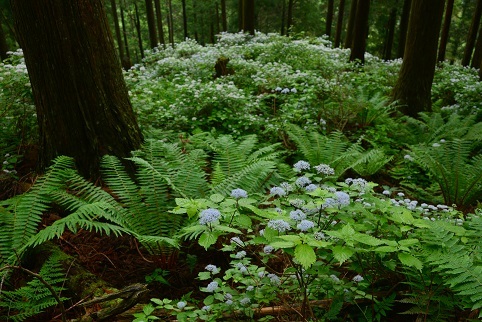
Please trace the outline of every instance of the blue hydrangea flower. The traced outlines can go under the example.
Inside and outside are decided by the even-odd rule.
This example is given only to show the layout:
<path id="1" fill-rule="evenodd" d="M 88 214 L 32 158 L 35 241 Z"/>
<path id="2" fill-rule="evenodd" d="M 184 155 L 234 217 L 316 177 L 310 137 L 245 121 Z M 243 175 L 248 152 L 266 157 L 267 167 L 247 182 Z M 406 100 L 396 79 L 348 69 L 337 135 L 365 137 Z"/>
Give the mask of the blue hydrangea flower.
<path id="1" fill-rule="evenodd" d="M 296 162 L 293 166 L 296 172 L 300 172 L 304 170 L 310 170 L 310 166 L 311 167 L 309 162 L 303 160 L 299 160 L 301 161 Z"/>
<path id="2" fill-rule="evenodd" d="M 247 191 L 238 188 L 231 191 L 231 197 L 236 198 L 234 199 L 247 198 L 248 196 Z"/>
<path id="3" fill-rule="evenodd" d="M 281 284 L 281 281 L 279 277 L 275 274 L 268 274 L 267 276 L 270 280 L 271 284 L 273 284 L 277 285 Z"/>
<path id="4" fill-rule="evenodd" d="M 233 298 L 232 294 L 228 293 L 225 293 L 224 298 L 228 300 L 231 300 Z"/>
<path id="5" fill-rule="evenodd" d="M 335 275 L 330 275 L 330 277 L 335 283 L 339 283 L 340 282 L 339 278 Z"/>
<path id="6" fill-rule="evenodd" d="M 225 304 L 229 306 L 232 305 L 233 305 L 233 301 L 230 299 L 229 299 L 225 301 Z"/>
<path id="7" fill-rule="evenodd" d="M 208 284 L 206 288 L 208 292 L 214 292 L 218 287 L 219 286 L 217 282 L 215 281 L 213 281 Z"/>
<path id="8" fill-rule="evenodd" d="M 312 228 L 314 227 L 314 222 L 307 220 L 302 220 L 297 226 L 297 228 L 301 231 L 307 231 Z"/>
<path id="9" fill-rule="evenodd" d="M 200 216 L 199 222 L 201 225 L 205 225 L 209 223 L 212 223 L 216 221 L 221 217 L 221 213 L 216 209 L 211 208 L 201 211 Z"/>
<path id="10" fill-rule="evenodd" d="M 241 251 L 237 253 L 236 253 L 234 257 L 237 259 L 241 259 L 245 257 L 246 256 L 246 252 L 245 251 Z"/>
<path id="11" fill-rule="evenodd" d="M 238 270 L 239 269 L 242 274 L 246 274 L 248 271 L 246 267 L 245 268 L 244 264 L 240 263 L 236 263 L 235 266 Z"/>
<path id="12" fill-rule="evenodd" d="M 288 230 L 291 230 L 289 223 L 283 220 L 279 219 L 280 220 L 270 220 L 267 225 L 268 227 L 281 233 L 282 233 Z"/>
<path id="13" fill-rule="evenodd" d="M 274 196 L 278 196 L 281 197 L 286 195 L 286 191 L 283 188 L 279 187 L 274 187 L 270 189 L 270 194 Z"/>
<path id="14" fill-rule="evenodd" d="M 322 232 L 315 232 L 314 234 L 314 238 L 317 240 L 321 240 L 325 239 L 325 234 Z"/>
<path id="15" fill-rule="evenodd" d="M 264 271 L 259 271 L 261 272 L 257 272 L 259 273 L 257 274 L 259 278 L 262 278 L 266 276 L 266 272 Z"/>
<path id="16" fill-rule="evenodd" d="M 246 298 L 243 298 L 240 300 L 240 304 L 244 306 L 244 305 L 248 305 L 251 301 L 249 298 L 245 297 Z"/>
<path id="17" fill-rule="evenodd" d="M 310 179 L 304 176 L 297 178 L 297 181 L 296 179 L 295 184 L 299 187 L 304 187 L 312 183 Z"/>
<path id="18" fill-rule="evenodd" d="M 350 203 L 350 197 L 347 193 L 339 191 L 338 190 L 335 194 L 336 199 L 340 205 L 341 206 L 349 205 Z"/>
<path id="19" fill-rule="evenodd" d="M 242 241 L 239 237 L 233 237 L 230 239 L 231 243 L 233 243 L 239 246 L 243 246 L 244 243 Z"/>
<path id="20" fill-rule="evenodd" d="M 263 248 L 263 252 L 266 254 L 271 254 L 274 249 L 271 245 L 267 245 Z"/>
<path id="21" fill-rule="evenodd" d="M 361 275 L 357 275 L 351 279 L 355 282 L 358 282 L 356 283 L 363 281 L 364 279 Z"/>
<path id="22" fill-rule="evenodd" d="M 314 167 L 317 171 L 319 174 L 328 175 L 334 175 L 335 173 L 334 169 L 329 166 L 330 165 L 325 164 L 321 164 L 319 165 Z"/>
<path id="23" fill-rule="evenodd" d="M 204 306 L 203 306 L 201 310 L 206 311 L 208 311 L 212 308 L 208 305 Z"/>
<path id="24" fill-rule="evenodd" d="M 220 273 L 219 272 L 219 268 L 217 268 L 217 266 L 210 264 L 205 267 L 205 270 L 213 273 L 214 274 Z"/>
<path id="25" fill-rule="evenodd" d="M 302 211 L 298 209 L 299 210 L 294 210 L 290 212 L 290 219 L 297 221 L 302 221 L 300 220 L 306 219 L 306 214 Z"/>
<path id="26" fill-rule="evenodd" d="M 311 192 L 316 190 L 319 187 L 315 184 L 309 184 L 309 185 L 305 187 L 305 189 L 307 192 Z"/>
<path id="27" fill-rule="evenodd" d="M 281 188 L 288 192 L 293 190 L 292 185 L 290 183 L 286 182 L 282 182 L 280 185 Z"/>
<path id="28" fill-rule="evenodd" d="M 251 285 L 247 287 L 246 290 L 247 291 L 253 291 L 254 290 L 254 286 Z"/>
<path id="29" fill-rule="evenodd" d="M 177 307 L 182 310 L 187 304 L 187 303 L 183 301 L 180 301 L 177 303 Z"/>

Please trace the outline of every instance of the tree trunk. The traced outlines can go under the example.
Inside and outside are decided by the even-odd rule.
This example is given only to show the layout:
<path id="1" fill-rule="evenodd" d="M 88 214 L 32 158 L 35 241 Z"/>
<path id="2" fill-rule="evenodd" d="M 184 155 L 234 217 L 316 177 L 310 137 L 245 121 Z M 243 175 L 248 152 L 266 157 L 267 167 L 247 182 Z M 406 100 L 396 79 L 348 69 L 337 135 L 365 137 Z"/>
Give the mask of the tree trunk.
<path id="1" fill-rule="evenodd" d="M 347 48 L 351 48 L 353 40 L 353 36 L 355 21 L 357 9 L 357 4 L 358 0 L 351 0 L 351 3 L 349 16 L 346 34 L 344 47 Z"/>
<path id="2" fill-rule="evenodd" d="M 12 0 L 11 4 L 19 43 L 23 49 L 25 60 L 29 73 L 38 118 L 40 151 L 38 167 L 44 170 L 57 155 L 74 156 L 80 173 L 89 177 L 98 176 L 100 158 L 106 154 L 127 157 L 132 150 L 138 149 L 142 141 L 142 136 L 129 100 L 128 93 L 102 1 L 92 0 L 51 1 L 48 5 L 43 1 Z"/>
<path id="3" fill-rule="evenodd" d="M 364 64 L 364 58 L 366 46 L 367 33 L 369 14 L 370 0 L 358 0 L 356 13 L 355 24 L 353 34 L 353 40 L 351 48 L 350 62 L 357 60 Z"/>
<path id="4" fill-rule="evenodd" d="M 454 0 L 448 0 L 446 7 L 445 15 L 442 29 L 441 34 L 437 60 L 439 62 L 443 62 L 445 59 L 447 43 L 448 43 L 450 26 L 451 25 L 452 15 L 454 4 Z"/>
<path id="5" fill-rule="evenodd" d="M 226 4 L 226 0 L 221 0 L 221 8 L 222 26 L 222 30 L 223 32 L 227 32 L 227 21 Z"/>
<path id="6" fill-rule="evenodd" d="M 463 59 L 462 60 L 462 66 L 468 66 L 470 62 L 472 55 L 477 36 L 477 33 L 481 18 L 482 14 L 482 0 L 477 0 L 476 8 L 474 13 L 469 31 L 467 36 Z"/>
<path id="7" fill-rule="evenodd" d="M 154 9 L 153 5 L 152 0 L 145 0 L 146 8 L 146 12 L 148 27 L 149 39 L 150 43 L 150 47 L 153 48 L 157 47 L 158 43 L 157 41 L 156 28 Z"/>
<path id="8" fill-rule="evenodd" d="M 193 12 L 194 28 L 194 32 L 195 40 L 198 41 L 199 41 L 199 35 L 198 30 L 199 28 L 197 16 L 197 4 L 196 0 L 193 0 L 192 4 L 193 8 Z"/>
<path id="9" fill-rule="evenodd" d="M 143 60 L 144 56 L 145 58 L 141 31 L 140 18 L 137 3 L 134 2 L 135 10 L 135 14 L 136 20 L 135 25 L 137 33 L 138 43 L 140 51 L 141 57 Z"/>
<path id="10" fill-rule="evenodd" d="M 343 23 L 344 13 L 345 4 L 345 0 L 340 0 L 339 8 L 338 13 L 337 21 L 336 30 L 335 34 L 334 47 L 337 48 L 340 46 Z"/>
<path id="11" fill-rule="evenodd" d="M 397 53 L 397 58 L 403 58 L 405 47 L 407 35 L 408 26 L 411 8 L 412 2 L 412 0 L 404 0 L 404 1 L 400 22 L 400 28 L 399 41 Z"/>
<path id="12" fill-rule="evenodd" d="M 161 44 L 165 47 L 165 41 L 163 25 L 162 16 L 162 12 L 161 7 L 160 0 L 154 0 L 155 9 L 156 13 L 156 19 L 158 35 L 159 40 Z"/>
<path id="13" fill-rule="evenodd" d="M 173 21 L 172 2 L 171 0 L 167 0 L 168 12 L 168 23 L 169 41 L 173 47 L 174 45 L 174 34 Z"/>
<path id="14" fill-rule="evenodd" d="M 473 57 L 471 63 L 471 67 L 474 68 L 479 68 L 480 64 L 481 66 L 482 58 L 482 23 L 481 25 L 478 34 L 478 36 L 477 41 L 475 45 L 475 49 Z"/>
<path id="15" fill-rule="evenodd" d="M 120 7 L 121 19 L 122 23 L 123 37 L 125 49 L 125 61 L 121 62 L 124 67 L 124 68 L 128 69 L 132 66 L 129 48 L 127 35 L 126 26 L 123 7 L 122 6 Z"/>
<path id="16" fill-rule="evenodd" d="M 331 32 L 333 19 L 334 9 L 334 0 L 329 0 L 328 3 L 327 14 L 326 19 L 325 34 L 329 37 L 331 37 Z"/>
<path id="17" fill-rule="evenodd" d="M 244 22 L 244 16 L 243 18 L 244 12 L 244 0 L 238 0 L 238 31 L 242 31 L 244 28 L 243 24 Z"/>
<path id="18" fill-rule="evenodd" d="M 243 15 L 244 20 L 243 23 L 243 30 L 251 35 L 255 35 L 255 4 L 254 0 L 244 0 Z"/>
<path id="19" fill-rule="evenodd" d="M 9 50 L 6 39 L 6 36 L 3 29 L 2 24 L 2 20 L 0 20 L 0 61 L 2 61 L 8 57 L 7 53 Z"/>
<path id="20" fill-rule="evenodd" d="M 184 40 L 189 37 L 188 33 L 187 16 L 186 4 L 186 0 L 182 0 L 182 6 L 183 24 L 184 36 Z"/>
<path id="21" fill-rule="evenodd" d="M 397 82 L 393 90 L 392 96 L 394 100 L 401 104 L 401 110 L 403 113 L 416 118 L 421 111 L 431 111 L 431 90 L 436 64 L 438 39 L 444 8 L 444 1 L 416 0 L 412 5 L 408 30 L 407 41 L 403 61 Z"/>
<path id="22" fill-rule="evenodd" d="M 286 8 L 286 0 L 282 0 L 282 6 L 281 23 L 281 28 L 280 32 L 282 36 L 285 35 L 285 26 Z"/>
<path id="23" fill-rule="evenodd" d="M 383 59 L 388 60 L 392 59 L 391 58 L 391 54 L 394 40 L 394 31 L 396 23 L 397 8 L 393 7 L 390 13 L 387 29 L 387 36 L 384 48 L 384 52 Z"/>
<path id="24" fill-rule="evenodd" d="M 287 28 L 286 35 L 289 36 L 291 32 L 292 26 L 293 20 L 292 22 L 293 12 L 293 0 L 289 0 L 288 3 L 287 21 Z"/>
<path id="25" fill-rule="evenodd" d="M 129 67 L 130 69 L 130 64 L 128 64 L 128 60 L 125 58 L 124 49 L 124 44 L 122 38 L 121 32 L 120 31 L 118 14 L 117 13 L 117 9 L 116 0 L 111 0 L 111 6 L 114 23 L 114 26 L 116 37 L 117 42 L 119 50 L 119 57 L 120 57 L 123 68 L 127 70 Z"/>

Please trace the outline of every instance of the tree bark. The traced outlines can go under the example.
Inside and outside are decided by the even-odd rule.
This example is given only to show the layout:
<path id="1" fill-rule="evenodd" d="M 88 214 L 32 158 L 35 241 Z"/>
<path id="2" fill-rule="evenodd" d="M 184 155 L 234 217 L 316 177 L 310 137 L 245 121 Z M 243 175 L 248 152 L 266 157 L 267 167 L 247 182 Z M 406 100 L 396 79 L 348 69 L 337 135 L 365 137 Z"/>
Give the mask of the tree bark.
<path id="1" fill-rule="evenodd" d="M 146 12 L 148 27 L 149 39 L 150 43 L 150 47 L 153 48 L 157 47 L 158 44 L 156 32 L 156 26 L 154 12 L 154 7 L 152 1 L 153 0 L 145 0 L 146 8 Z"/>
<path id="2" fill-rule="evenodd" d="M 0 61 L 2 61 L 8 57 L 7 53 L 9 50 L 6 39 L 6 36 L 2 26 L 2 20 L 0 19 Z M 4 16 L 2 15 L 0 18 L 2 18 Z"/>
<path id="3" fill-rule="evenodd" d="M 286 35 L 289 36 L 291 32 L 293 21 L 292 22 L 293 12 L 293 0 L 289 0 L 288 3 L 287 20 L 287 26 Z"/>
<path id="4" fill-rule="evenodd" d="M 369 14 L 370 4 L 370 0 L 358 0 L 356 13 L 355 24 L 353 34 L 353 40 L 351 48 L 350 62 L 357 60 L 364 64 L 364 58 L 366 46 L 367 33 Z"/>
<path id="5" fill-rule="evenodd" d="M 142 38 L 141 28 L 139 12 L 138 8 L 137 3 L 134 2 L 135 10 L 135 14 L 136 20 L 135 25 L 137 33 L 138 43 L 140 51 L 141 57 L 143 60 L 144 56 L 145 58 L 143 45 Z"/>
<path id="6" fill-rule="evenodd" d="M 329 37 L 331 37 L 332 24 L 333 20 L 334 8 L 334 0 L 329 0 L 328 3 L 327 14 L 326 19 L 325 34 Z"/>
<path id="7" fill-rule="evenodd" d="M 357 4 L 358 0 L 351 0 L 351 3 L 349 16 L 346 34 L 344 47 L 347 48 L 351 48 L 353 40 L 353 36 L 355 21 L 357 9 Z"/>
<path id="8" fill-rule="evenodd" d="M 198 41 L 199 41 L 199 35 L 198 30 L 199 28 L 197 16 L 197 4 L 196 0 L 193 0 L 192 4 L 193 8 L 193 12 L 194 28 L 194 32 L 195 40 Z"/>
<path id="9" fill-rule="evenodd" d="M 282 6 L 281 23 L 281 28 L 280 33 L 282 36 L 285 35 L 285 27 L 286 9 L 286 1 L 284 0 L 282 0 Z"/>
<path id="10" fill-rule="evenodd" d="M 477 4 L 471 23 L 467 37 L 466 41 L 466 45 L 464 51 L 464 55 L 462 61 L 462 66 L 469 66 L 476 40 L 477 34 L 482 14 L 482 0 L 477 0 Z"/>
<path id="11" fill-rule="evenodd" d="M 478 34 L 477 43 L 476 41 L 473 57 L 471 63 L 471 67 L 474 68 L 479 68 L 480 64 L 481 66 L 482 58 L 482 23 L 481 25 Z"/>
<path id="12" fill-rule="evenodd" d="M 337 48 L 340 46 L 342 30 L 343 26 L 344 11 L 345 5 L 345 0 L 340 0 L 339 8 L 338 13 L 337 21 L 336 30 L 335 34 L 334 47 Z"/>
<path id="13" fill-rule="evenodd" d="M 161 7 L 160 0 L 154 0 L 154 4 L 156 13 L 156 19 L 158 35 L 159 40 L 161 44 L 165 47 L 165 41 L 163 25 L 162 16 L 162 12 Z"/>
<path id="14" fill-rule="evenodd" d="M 391 56 L 394 39 L 394 33 L 396 22 L 397 8 L 393 7 L 391 10 L 388 22 L 387 31 L 387 36 L 384 48 L 384 52 L 383 59 L 386 60 L 390 60 L 392 56 Z"/>
<path id="15" fill-rule="evenodd" d="M 244 20 L 243 21 L 243 30 L 251 35 L 255 35 L 255 1 L 253 0 L 244 0 L 243 15 Z"/>
<path id="16" fill-rule="evenodd" d="M 404 0 L 404 1 L 400 22 L 400 26 L 399 43 L 397 53 L 397 58 L 403 58 L 405 47 L 407 35 L 408 26 L 411 8 L 412 2 L 412 0 Z"/>
<path id="17" fill-rule="evenodd" d="M 447 43 L 448 43 L 450 26 L 451 25 L 452 15 L 454 4 L 454 0 L 448 0 L 446 7 L 444 20 L 442 29 L 441 34 L 437 60 L 439 62 L 443 62 L 445 59 Z"/>
<path id="18" fill-rule="evenodd" d="M 182 3 L 182 7 L 183 23 L 184 36 L 184 40 L 189 37 L 188 33 L 187 16 L 186 4 L 186 0 L 182 0 L 181 3 Z"/>
<path id="19" fill-rule="evenodd" d="M 438 39 L 444 8 L 444 1 L 416 0 L 412 5 L 408 30 L 407 41 L 403 61 L 397 82 L 392 93 L 393 100 L 397 101 L 401 105 L 400 109 L 403 113 L 416 118 L 421 111 L 431 111 L 431 90 L 436 64 Z"/>
<path id="20" fill-rule="evenodd" d="M 127 59 L 126 58 L 124 52 L 124 45 L 119 25 L 119 20 L 117 11 L 117 7 L 116 0 L 111 0 L 111 6 L 114 23 L 114 27 L 119 51 L 119 57 L 120 57 L 123 68 L 127 70 L 130 66 Z"/>
<path id="21" fill-rule="evenodd" d="M 120 7 L 121 19 L 122 23 L 123 37 L 125 49 L 125 61 L 122 61 L 122 65 L 127 69 L 131 67 L 132 66 L 129 48 L 127 35 L 126 26 L 123 7 L 122 6 Z"/>
<path id="22" fill-rule="evenodd" d="M 169 42 L 170 42 L 173 47 L 174 45 L 174 34 L 173 21 L 172 2 L 171 0 L 167 0 L 168 14 L 168 24 Z"/>
<path id="23" fill-rule="evenodd" d="M 132 150 L 138 149 L 142 141 L 142 136 L 129 100 L 127 89 L 102 2 L 97 0 L 52 1 L 24 0 L 12 0 L 11 4 L 19 43 L 23 49 L 25 60 L 29 73 L 38 118 L 40 152 L 38 165 L 40 170 L 45 169 L 57 155 L 74 156 L 80 173 L 89 177 L 98 176 L 100 158 L 106 154 L 127 157 Z"/>
<path id="24" fill-rule="evenodd" d="M 223 32 L 227 32 L 227 21 L 226 4 L 226 0 L 221 0 L 221 8 L 222 26 L 222 30 Z"/>

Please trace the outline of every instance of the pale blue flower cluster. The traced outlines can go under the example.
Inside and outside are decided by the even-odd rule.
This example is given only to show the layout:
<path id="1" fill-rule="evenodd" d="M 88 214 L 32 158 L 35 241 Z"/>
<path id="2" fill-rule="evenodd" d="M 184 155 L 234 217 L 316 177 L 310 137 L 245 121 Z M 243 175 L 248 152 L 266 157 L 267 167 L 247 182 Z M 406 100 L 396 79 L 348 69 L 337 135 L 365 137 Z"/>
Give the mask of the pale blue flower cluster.
<path id="1" fill-rule="evenodd" d="M 352 278 L 353 281 L 358 283 L 359 282 L 363 281 L 364 279 L 361 275 L 357 275 Z"/>
<path id="2" fill-rule="evenodd" d="M 273 284 L 277 285 L 281 284 L 281 281 L 279 277 L 275 274 L 268 274 L 267 276 L 270 280 L 271 284 Z"/>
<path id="3" fill-rule="evenodd" d="M 347 178 L 345 181 L 346 184 L 350 185 L 354 188 L 360 191 L 360 192 L 364 192 L 368 186 L 368 182 L 364 179 L 360 178 L 352 179 L 354 178 Z"/>
<path id="4" fill-rule="evenodd" d="M 324 208 L 322 209 L 331 208 L 340 208 L 344 206 L 346 206 L 350 204 L 350 197 L 347 193 L 339 191 L 336 191 L 335 194 L 334 198 L 327 198 L 324 203 L 322 207 Z"/>
<path id="5" fill-rule="evenodd" d="M 243 298 L 240 300 L 240 304 L 244 306 L 247 305 L 251 302 L 250 298 L 246 297 L 244 298 Z"/>
<path id="6" fill-rule="evenodd" d="M 242 274 L 246 274 L 248 271 L 245 265 L 241 263 L 236 263 L 235 266 L 238 270 L 239 269 Z"/>
<path id="7" fill-rule="evenodd" d="M 239 237 L 233 237 L 230 239 L 231 243 L 235 244 L 239 246 L 243 246 L 244 243 L 243 242 Z"/>
<path id="8" fill-rule="evenodd" d="M 208 284 L 206 288 L 208 292 L 212 292 L 211 293 L 217 290 L 219 286 L 217 282 L 215 281 L 213 281 Z"/>
<path id="9" fill-rule="evenodd" d="M 187 304 L 187 303 L 183 301 L 180 301 L 177 303 L 177 307 L 182 310 Z"/>
<path id="10" fill-rule="evenodd" d="M 304 170 L 310 170 L 311 167 L 309 162 L 303 160 L 299 160 L 301 161 L 296 162 L 293 166 L 296 172 L 300 172 Z"/>
<path id="11" fill-rule="evenodd" d="M 304 187 L 310 185 L 312 183 L 310 179 L 304 176 L 297 178 L 297 181 L 296 179 L 295 184 L 299 187 Z"/>
<path id="12" fill-rule="evenodd" d="M 212 223 L 216 221 L 221 217 L 221 213 L 216 209 L 211 208 L 201 211 L 200 215 L 199 224 L 204 225 L 209 224 L 207 223 Z"/>
<path id="13" fill-rule="evenodd" d="M 208 305 L 204 306 L 200 309 L 203 311 L 210 311 L 211 307 Z"/>
<path id="14" fill-rule="evenodd" d="M 234 257 L 237 259 L 241 259 L 245 257 L 246 255 L 246 251 L 238 251 L 240 252 L 236 253 Z"/>
<path id="15" fill-rule="evenodd" d="M 301 231 L 307 231 L 312 228 L 314 227 L 314 222 L 307 220 L 302 220 L 299 224 L 298 222 L 297 228 Z"/>
<path id="16" fill-rule="evenodd" d="M 278 196 L 281 197 L 286 195 L 286 191 L 283 188 L 279 187 L 274 187 L 270 189 L 270 194 L 274 196 Z"/>
<path id="17" fill-rule="evenodd" d="M 231 197 L 236 198 L 234 199 L 247 198 L 248 196 L 247 191 L 243 190 L 244 189 L 236 188 L 238 189 L 233 189 L 231 192 Z"/>
<path id="18" fill-rule="evenodd" d="M 205 267 L 205 270 L 214 273 L 212 274 L 216 274 L 220 272 L 219 268 L 217 268 L 217 266 L 210 264 Z"/>
<path id="19" fill-rule="evenodd" d="M 306 219 L 306 214 L 302 211 L 298 209 L 299 210 L 294 210 L 290 212 L 290 219 L 297 221 L 302 221 L 300 220 Z"/>
<path id="20" fill-rule="evenodd" d="M 264 245 L 263 252 L 266 254 L 271 254 L 273 252 L 274 248 L 270 245 L 266 245 L 265 247 Z"/>
<path id="21" fill-rule="evenodd" d="M 334 169 L 329 166 L 330 165 L 325 164 L 321 164 L 319 165 L 314 167 L 317 171 L 319 174 L 328 175 L 334 175 L 335 173 Z"/>
<path id="22" fill-rule="evenodd" d="M 291 230 L 289 223 L 281 219 L 277 219 L 279 220 L 270 220 L 267 225 L 268 227 L 281 233 L 282 233 L 288 230 Z"/>
<path id="23" fill-rule="evenodd" d="M 308 192 L 312 192 L 314 191 L 319 187 L 315 184 L 309 184 L 309 185 L 305 187 L 305 190 Z"/>

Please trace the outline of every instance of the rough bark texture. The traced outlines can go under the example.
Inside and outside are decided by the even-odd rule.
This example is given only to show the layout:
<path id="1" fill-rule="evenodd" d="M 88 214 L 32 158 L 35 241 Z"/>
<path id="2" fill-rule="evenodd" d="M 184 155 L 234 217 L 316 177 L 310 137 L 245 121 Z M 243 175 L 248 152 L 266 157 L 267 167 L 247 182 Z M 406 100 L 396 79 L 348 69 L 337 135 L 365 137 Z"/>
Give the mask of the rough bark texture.
<path id="1" fill-rule="evenodd" d="M 337 21 L 336 30 L 335 34 L 334 47 L 337 48 L 340 46 L 343 23 L 344 13 L 345 4 L 345 0 L 340 0 L 338 14 Z"/>
<path id="2" fill-rule="evenodd" d="M 117 11 L 117 7 L 116 0 L 111 0 L 111 4 L 112 14 L 114 22 L 114 30 L 115 28 L 116 39 L 119 51 L 119 57 L 120 57 L 123 68 L 127 70 L 131 67 L 129 61 L 125 55 L 124 43 L 122 37 L 119 25 L 119 20 Z"/>
<path id="3" fill-rule="evenodd" d="M 281 23 L 281 28 L 280 33 L 282 36 L 285 35 L 285 25 L 286 7 L 286 1 L 284 0 L 282 0 L 282 6 Z"/>
<path id="4" fill-rule="evenodd" d="M 150 43 L 150 47 L 153 48 L 157 47 L 158 43 L 157 42 L 156 27 L 154 11 L 154 8 L 152 0 L 145 0 L 146 9 L 146 13 L 148 26 L 149 39 Z"/>
<path id="5" fill-rule="evenodd" d="M 129 68 L 132 66 L 129 48 L 128 41 L 126 26 L 124 14 L 124 11 L 121 5 L 120 9 L 122 25 L 123 35 L 124 45 L 125 51 L 125 55 L 123 59 L 122 64 L 125 68 Z"/>
<path id="6" fill-rule="evenodd" d="M 221 0 L 221 14 L 222 26 L 222 30 L 223 32 L 227 32 L 227 19 L 226 4 L 226 0 Z"/>
<path id="7" fill-rule="evenodd" d="M 413 1 L 404 57 L 398 79 L 393 91 L 393 99 L 399 102 L 401 105 L 400 109 L 403 113 L 416 118 L 419 112 L 431 110 L 431 88 L 436 64 L 438 40 L 444 7 L 444 1 L 420 0 Z"/>
<path id="8" fill-rule="evenodd" d="M 243 17 L 243 30 L 248 33 L 254 36 L 255 32 L 255 5 L 254 0 L 244 0 Z"/>
<path id="9" fill-rule="evenodd" d="M 481 66 L 482 58 L 482 23 L 481 25 L 478 34 L 477 43 L 476 41 L 474 53 L 472 58 L 471 65 L 472 68 L 479 68 L 480 64 Z"/>
<path id="10" fill-rule="evenodd" d="M 154 4 L 156 13 L 156 19 L 158 35 L 159 40 L 161 45 L 165 46 L 165 40 L 163 26 L 162 16 L 162 12 L 161 7 L 160 0 L 154 0 Z"/>
<path id="11" fill-rule="evenodd" d="M 387 34 L 384 49 L 383 59 L 388 60 L 392 59 L 391 58 L 392 49 L 394 40 L 394 33 L 396 22 L 396 17 L 397 11 L 396 7 L 395 7 L 391 9 L 387 26 Z"/>
<path id="12" fill-rule="evenodd" d="M 188 34 L 187 15 L 186 6 L 186 0 L 182 0 L 182 7 L 183 23 L 184 39 L 188 38 L 189 37 Z"/>
<path id="13" fill-rule="evenodd" d="M 3 60 L 7 58 L 7 52 L 9 51 L 6 39 L 6 36 L 3 29 L 2 25 L 2 21 L 0 19 L 0 60 Z"/>
<path id="14" fill-rule="evenodd" d="M 333 19 L 334 9 L 334 0 L 329 0 L 328 2 L 328 6 L 326 19 L 325 34 L 329 37 L 331 37 L 331 32 Z"/>
<path id="15" fill-rule="evenodd" d="M 143 44 L 142 39 L 141 26 L 140 21 L 139 12 L 138 8 L 137 3 L 134 3 L 135 9 L 135 15 L 136 19 L 135 26 L 137 34 L 137 38 L 140 52 L 141 56 L 141 58 L 145 58 Z"/>
<path id="16" fill-rule="evenodd" d="M 454 0 L 448 0 L 446 7 L 444 20 L 440 38 L 440 42 L 439 47 L 437 61 L 442 63 L 445 59 L 447 43 L 448 43 L 449 33 L 452 18 L 452 14 L 454 5 Z"/>
<path id="17" fill-rule="evenodd" d="M 400 26 L 399 41 L 397 53 L 397 58 L 403 58 L 405 47 L 407 35 L 408 26 L 411 8 L 412 0 L 404 0 L 404 1 L 400 22 Z"/>
<path id="18" fill-rule="evenodd" d="M 17 36 L 23 50 L 31 82 L 37 113 L 40 135 L 40 155 L 39 166 L 41 170 L 49 165 L 51 160 L 58 155 L 67 155 L 75 158 L 80 172 L 88 176 L 97 175 L 100 159 L 105 153 L 122 157 L 129 156 L 130 151 L 139 148 L 142 138 L 128 95 L 119 60 L 117 56 L 102 2 L 97 0 L 45 1 L 33 0 L 11 0 Z"/>
<path id="19" fill-rule="evenodd" d="M 167 0 L 168 14 L 168 23 L 169 41 L 173 47 L 174 45 L 174 34 L 173 19 L 172 2 L 171 0 Z"/>
<path id="20" fill-rule="evenodd" d="M 477 0 L 477 4 L 476 7 L 469 30 L 466 41 L 466 45 L 464 51 L 464 55 L 462 61 L 462 66 L 469 66 L 476 40 L 479 26 L 482 15 L 482 0 Z"/>
<path id="21" fill-rule="evenodd" d="M 353 34 L 354 28 L 357 9 L 357 0 L 351 0 L 350 12 L 349 15 L 347 28 L 344 47 L 347 48 L 351 48 L 351 47 L 353 40 Z"/>
<path id="22" fill-rule="evenodd" d="M 351 61 L 359 60 L 363 65 L 364 61 L 364 57 L 366 48 L 366 44 L 368 23 L 370 3 L 370 0 L 358 0 L 356 13 L 355 24 L 353 34 L 353 40 L 351 48 L 350 62 Z"/>

